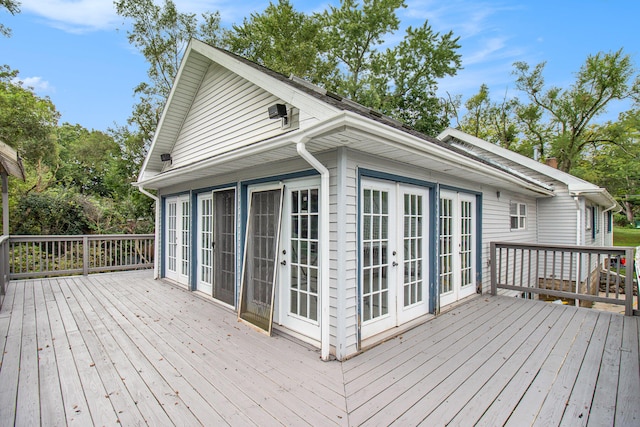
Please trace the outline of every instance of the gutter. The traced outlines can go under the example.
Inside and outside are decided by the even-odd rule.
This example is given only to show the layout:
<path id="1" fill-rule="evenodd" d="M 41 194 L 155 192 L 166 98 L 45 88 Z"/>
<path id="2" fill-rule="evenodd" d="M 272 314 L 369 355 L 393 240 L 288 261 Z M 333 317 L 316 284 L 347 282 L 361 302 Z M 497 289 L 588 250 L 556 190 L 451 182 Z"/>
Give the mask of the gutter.
<path id="1" fill-rule="evenodd" d="M 321 305 L 321 358 L 325 361 L 329 360 L 330 335 L 329 331 L 330 325 L 330 265 L 329 234 L 330 220 L 329 222 L 330 202 L 329 193 L 330 175 L 329 170 L 316 158 L 306 149 L 306 144 L 311 138 L 311 136 L 305 136 L 295 144 L 299 155 L 321 174 L 320 203 L 320 230 L 323 236 L 327 236 L 327 239 L 320 239 L 321 281 L 320 287 Z"/>
<path id="2" fill-rule="evenodd" d="M 137 186 L 138 190 L 143 194 L 149 197 L 155 201 L 155 220 L 154 235 L 155 233 L 154 242 L 154 279 L 159 279 L 159 256 L 160 252 L 159 250 L 160 216 L 160 198 L 153 194 L 149 192 L 141 186 Z"/>

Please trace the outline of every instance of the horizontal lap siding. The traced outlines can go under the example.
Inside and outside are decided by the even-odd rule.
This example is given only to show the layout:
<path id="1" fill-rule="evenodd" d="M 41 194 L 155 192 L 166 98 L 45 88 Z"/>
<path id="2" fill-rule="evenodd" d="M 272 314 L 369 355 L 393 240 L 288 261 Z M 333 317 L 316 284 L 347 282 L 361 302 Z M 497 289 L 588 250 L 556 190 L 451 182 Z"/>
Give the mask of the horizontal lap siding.
<path id="1" fill-rule="evenodd" d="M 572 245 L 576 245 L 576 222 L 577 218 L 576 209 L 576 204 L 566 188 L 556 189 L 556 197 L 543 199 L 538 200 L 539 222 L 538 243 L 543 244 L 551 244 Z"/>
<path id="2" fill-rule="evenodd" d="M 331 327 L 331 345 L 336 347 L 336 354 L 341 358 L 357 352 L 357 253 L 358 249 L 357 240 L 357 173 L 352 164 L 347 161 L 347 150 L 338 150 L 336 156 L 343 158 L 337 160 L 335 167 L 330 168 L 331 180 L 330 207 L 331 289 L 332 298 L 331 303 L 332 310 Z M 341 171 L 344 175 L 341 180 L 337 177 Z M 337 301 L 337 296 L 342 296 L 344 301 Z M 338 313 L 344 317 L 341 322 L 338 318 Z M 340 237 L 339 230 L 345 234 Z M 340 304 L 342 313 L 337 309 Z"/>
<path id="3" fill-rule="evenodd" d="M 232 73 L 218 65 L 213 65 L 208 69 L 183 125 L 172 154 L 174 168 L 251 144 L 283 133 L 280 120 L 269 120 L 267 112 L 269 106 L 283 101 Z"/>

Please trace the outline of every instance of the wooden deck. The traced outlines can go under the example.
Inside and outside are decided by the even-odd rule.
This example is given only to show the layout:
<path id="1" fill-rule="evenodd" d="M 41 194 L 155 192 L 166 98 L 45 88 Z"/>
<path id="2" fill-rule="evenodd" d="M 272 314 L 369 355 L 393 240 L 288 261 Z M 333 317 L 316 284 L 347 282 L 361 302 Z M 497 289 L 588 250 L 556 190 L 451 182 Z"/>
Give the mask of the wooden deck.
<path id="1" fill-rule="evenodd" d="M 319 352 L 281 334 L 268 338 L 237 322 L 235 313 L 168 283 L 152 280 L 150 271 L 11 282 L 0 316 L 0 349 L 4 349 L 0 369 L 0 424 L 24 426 L 43 425 L 315 425 L 531 425 L 639 426 L 640 418 L 639 318 L 505 297 L 478 297 L 400 336 L 342 363 L 319 361 Z"/>

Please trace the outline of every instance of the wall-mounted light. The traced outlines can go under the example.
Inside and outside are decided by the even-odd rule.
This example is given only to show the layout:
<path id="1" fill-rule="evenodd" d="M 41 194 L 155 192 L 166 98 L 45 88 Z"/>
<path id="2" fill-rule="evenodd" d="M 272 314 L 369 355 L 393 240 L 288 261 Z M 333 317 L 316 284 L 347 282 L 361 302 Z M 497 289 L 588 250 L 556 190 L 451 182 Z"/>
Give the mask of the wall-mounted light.
<path id="1" fill-rule="evenodd" d="M 172 160 L 171 154 L 169 153 L 163 153 L 159 155 L 161 156 L 160 157 L 162 162 L 171 162 Z"/>
<path id="2" fill-rule="evenodd" d="M 275 119 L 287 117 L 287 108 L 285 104 L 275 104 L 269 107 L 268 108 L 269 119 Z"/>

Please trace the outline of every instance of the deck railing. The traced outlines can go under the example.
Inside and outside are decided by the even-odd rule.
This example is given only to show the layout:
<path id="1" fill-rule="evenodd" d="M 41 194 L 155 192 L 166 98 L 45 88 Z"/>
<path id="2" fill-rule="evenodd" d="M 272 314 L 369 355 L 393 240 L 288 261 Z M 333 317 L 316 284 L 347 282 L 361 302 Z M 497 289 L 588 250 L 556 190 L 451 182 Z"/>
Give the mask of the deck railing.
<path id="1" fill-rule="evenodd" d="M 492 242 L 490 247 L 491 267 L 491 293 L 496 296 L 498 289 L 510 290 L 525 298 L 536 298 L 576 304 L 585 307 L 592 307 L 596 302 L 624 306 L 626 315 L 640 314 L 634 307 L 634 301 L 637 310 L 638 294 L 637 280 L 634 280 L 634 247 L 600 247 L 540 245 L 512 243 Z"/>
<path id="2" fill-rule="evenodd" d="M 18 279 L 80 274 L 86 275 L 90 273 L 153 268 L 154 258 L 154 234 L 145 234 L 143 235 L 84 235 L 62 236 L 11 236 L 0 248 L 0 255 L 5 254 L 8 264 L 8 268 L 2 268 L 3 277 L 8 273 L 8 279 Z"/>

